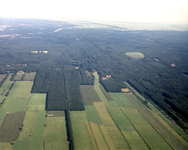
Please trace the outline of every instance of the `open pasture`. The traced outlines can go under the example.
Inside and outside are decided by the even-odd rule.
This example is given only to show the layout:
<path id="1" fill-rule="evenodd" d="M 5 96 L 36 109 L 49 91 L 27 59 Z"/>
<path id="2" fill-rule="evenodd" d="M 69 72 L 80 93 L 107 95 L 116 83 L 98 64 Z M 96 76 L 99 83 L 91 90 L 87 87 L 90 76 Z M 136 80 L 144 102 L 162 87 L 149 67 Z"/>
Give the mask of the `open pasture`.
<path id="1" fill-rule="evenodd" d="M 88 121 L 87 118 L 86 113 L 83 111 L 71 111 L 70 113 L 72 126 L 74 138 L 75 148 L 77 150 L 82 150 L 86 149 L 91 150 L 97 150 L 97 146 L 92 132 Z"/>
<path id="2" fill-rule="evenodd" d="M 29 104 L 28 110 L 30 111 L 35 110 L 45 110 L 46 96 L 46 94 L 40 93 L 36 93 L 32 94 Z"/>
<path id="3" fill-rule="evenodd" d="M 34 81 L 35 75 L 36 77 L 36 72 L 32 72 L 30 73 L 26 73 L 24 79 L 24 81 Z"/>
<path id="4" fill-rule="evenodd" d="M 98 95 L 95 90 L 93 85 L 80 85 L 80 89 L 82 96 L 82 98 L 84 105 L 93 105 L 93 103 L 91 102 L 96 102 L 101 101 Z"/>
<path id="5" fill-rule="evenodd" d="M 20 133 L 20 129 L 19 129 L 23 123 L 24 118 L 25 116 L 25 112 L 17 112 L 15 113 L 7 113 L 2 124 L 0 128 L 0 142 L 12 142 L 14 140 L 18 139 Z"/>
<path id="6" fill-rule="evenodd" d="M 68 150 L 69 148 L 69 142 L 67 140 L 67 133 L 66 128 L 65 117 L 63 116 L 56 117 L 58 116 L 54 117 L 47 117 L 46 120 L 46 126 L 44 132 L 45 146 L 45 150 L 52 150 L 59 149 Z"/>
<path id="7" fill-rule="evenodd" d="M 176 136 L 173 135 L 175 134 L 173 134 L 154 116 L 153 115 L 149 110 L 139 110 L 139 111 L 144 117 L 157 131 L 172 147 L 173 149 L 177 149 L 178 150 L 178 149 L 185 150 L 187 149 Z"/>
<path id="8" fill-rule="evenodd" d="M 143 53 L 139 52 L 126 52 L 125 55 L 130 56 L 132 58 L 144 58 L 145 57 Z"/>
<path id="9" fill-rule="evenodd" d="M 120 131 L 114 122 L 110 115 L 106 109 L 106 108 L 103 102 L 94 102 L 94 105 L 104 125 L 110 137 L 113 142 L 116 149 L 129 149 L 129 145 L 128 144 L 124 138 Z"/>

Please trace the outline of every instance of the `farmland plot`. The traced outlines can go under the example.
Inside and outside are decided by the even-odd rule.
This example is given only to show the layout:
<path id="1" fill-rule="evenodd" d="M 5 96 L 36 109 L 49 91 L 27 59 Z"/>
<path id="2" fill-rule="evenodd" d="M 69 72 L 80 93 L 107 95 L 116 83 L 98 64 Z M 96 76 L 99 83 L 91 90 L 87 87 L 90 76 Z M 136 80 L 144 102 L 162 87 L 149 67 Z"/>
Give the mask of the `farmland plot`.
<path id="1" fill-rule="evenodd" d="M 2 81 L 6 76 L 6 74 L 0 74 L 0 84 Z"/>
<path id="2" fill-rule="evenodd" d="M 67 140 L 67 134 L 65 122 L 65 117 L 63 116 L 54 116 L 52 117 L 47 117 L 46 120 L 46 126 L 44 132 L 45 148 L 45 150 L 52 150 L 59 149 L 68 150 L 69 148 L 69 142 Z M 48 112 L 51 114 L 53 114 L 53 111 L 52 113 Z"/>
<path id="3" fill-rule="evenodd" d="M 36 75 L 36 72 L 32 72 L 30 73 L 26 73 L 24 79 L 24 81 L 33 81 Z"/>
<path id="4" fill-rule="evenodd" d="M 75 147 L 76 150 L 81 150 L 86 149 L 93 150 L 97 150 L 97 146 L 95 141 L 89 124 L 87 118 L 86 113 L 83 111 L 72 111 L 70 112 L 71 116 L 71 119 L 73 131 Z M 81 137 L 83 138 L 80 138 Z"/>

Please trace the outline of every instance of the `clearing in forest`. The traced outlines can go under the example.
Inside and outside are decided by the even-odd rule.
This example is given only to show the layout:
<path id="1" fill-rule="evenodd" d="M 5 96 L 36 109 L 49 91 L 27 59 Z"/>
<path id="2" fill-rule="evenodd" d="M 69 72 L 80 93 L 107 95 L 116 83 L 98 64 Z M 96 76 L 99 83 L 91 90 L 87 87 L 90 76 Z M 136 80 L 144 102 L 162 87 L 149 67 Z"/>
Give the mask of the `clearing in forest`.
<path id="1" fill-rule="evenodd" d="M 125 55 L 130 56 L 132 58 L 144 58 L 145 57 L 143 53 L 139 52 L 126 52 Z"/>

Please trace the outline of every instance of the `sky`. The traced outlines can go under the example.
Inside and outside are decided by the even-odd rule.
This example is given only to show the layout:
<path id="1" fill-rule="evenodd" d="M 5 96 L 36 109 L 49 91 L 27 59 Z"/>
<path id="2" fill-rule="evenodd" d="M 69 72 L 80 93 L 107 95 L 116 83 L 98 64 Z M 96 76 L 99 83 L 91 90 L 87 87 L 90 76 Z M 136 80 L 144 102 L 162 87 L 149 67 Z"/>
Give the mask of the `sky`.
<path id="1" fill-rule="evenodd" d="M 181 24 L 188 24 L 188 0 L 2 0 L 0 3 L 0 17 L 24 18 L 47 19 L 68 19 L 87 20 L 110 21 L 136 22 L 151 23 Z"/>

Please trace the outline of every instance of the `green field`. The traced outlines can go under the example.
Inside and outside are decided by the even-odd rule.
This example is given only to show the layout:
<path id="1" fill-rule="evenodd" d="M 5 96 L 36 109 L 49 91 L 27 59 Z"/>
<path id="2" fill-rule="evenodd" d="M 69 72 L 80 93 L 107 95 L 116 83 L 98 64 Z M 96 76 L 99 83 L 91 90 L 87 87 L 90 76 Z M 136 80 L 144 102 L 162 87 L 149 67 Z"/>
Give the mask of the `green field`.
<path id="1" fill-rule="evenodd" d="M 125 97 L 123 93 L 110 93 L 111 96 L 115 101 L 119 107 L 125 107 L 130 108 L 134 107 L 132 103 Z"/>
<path id="2" fill-rule="evenodd" d="M 114 101 L 114 100 L 110 95 L 107 91 L 106 93 L 106 91 L 102 85 L 99 85 L 100 88 L 103 93 L 109 102 L 110 101 Z"/>
<path id="3" fill-rule="evenodd" d="M 126 52 L 125 55 L 130 56 L 132 58 L 144 58 L 145 57 L 143 53 L 139 52 Z"/>
<path id="4" fill-rule="evenodd" d="M 69 142 L 67 140 L 67 135 L 65 123 L 65 117 L 63 116 L 59 117 L 47 117 L 46 120 L 46 126 L 44 132 L 45 146 L 45 150 L 54 150 L 59 149 L 68 150 L 69 148 Z"/>
<path id="5" fill-rule="evenodd" d="M 34 94 L 32 94 L 31 99 L 29 103 L 28 111 L 29 109 L 29 111 L 36 110 L 45 110 L 46 96 L 46 94 L 40 93 L 41 94 L 36 93 Z"/>
<path id="6" fill-rule="evenodd" d="M 86 113 L 83 111 L 71 111 L 70 114 L 71 114 L 71 118 L 73 133 L 74 137 L 75 149 L 78 150 L 82 150 L 86 149 L 91 150 L 97 150 L 97 146 L 89 124 L 87 118 Z"/>
<path id="7" fill-rule="evenodd" d="M 46 112 L 44 111 L 37 111 L 36 118 L 34 122 L 32 123 L 34 123 L 33 128 L 32 136 L 30 136 L 29 146 L 29 150 L 32 150 L 37 149 L 35 150 L 43 149 L 44 142 L 43 135 L 45 122 L 45 118 Z"/>
<path id="8" fill-rule="evenodd" d="M 16 142 L 15 140 L 15 143 L 13 147 L 13 150 L 27 150 L 28 146 L 28 142 L 30 142 L 28 140 L 24 140 L 24 141 L 17 140 Z"/>

